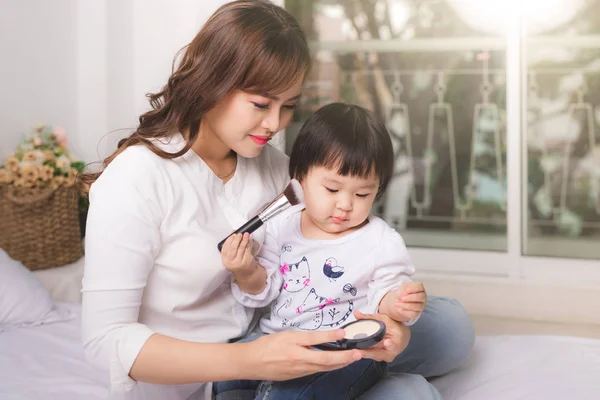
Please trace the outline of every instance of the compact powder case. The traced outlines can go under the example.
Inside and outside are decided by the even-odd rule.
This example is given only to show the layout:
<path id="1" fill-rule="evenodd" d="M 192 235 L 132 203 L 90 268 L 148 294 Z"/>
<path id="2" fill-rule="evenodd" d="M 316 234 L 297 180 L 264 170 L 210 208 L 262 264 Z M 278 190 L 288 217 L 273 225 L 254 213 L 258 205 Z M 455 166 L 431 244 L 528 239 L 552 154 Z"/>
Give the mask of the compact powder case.
<path id="1" fill-rule="evenodd" d="M 322 350 L 337 350 L 360 349 L 366 349 L 380 342 L 385 337 L 386 331 L 385 323 L 372 319 L 364 319 L 355 321 L 341 327 L 346 332 L 345 337 L 335 342 L 324 343 L 316 346 L 315 347 Z"/>

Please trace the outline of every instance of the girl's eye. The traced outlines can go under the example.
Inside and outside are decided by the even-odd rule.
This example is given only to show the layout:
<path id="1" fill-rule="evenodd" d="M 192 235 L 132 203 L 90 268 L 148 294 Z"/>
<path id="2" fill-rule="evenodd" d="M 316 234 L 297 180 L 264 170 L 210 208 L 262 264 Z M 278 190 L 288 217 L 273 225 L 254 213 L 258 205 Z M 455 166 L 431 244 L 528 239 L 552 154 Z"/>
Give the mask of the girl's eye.
<path id="1" fill-rule="evenodd" d="M 282 107 L 290 110 L 295 110 L 296 108 L 296 104 L 292 104 L 294 105 L 285 105 Z"/>
<path id="2" fill-rule="evenodd" d="M 357 196 L 361 198 L 364 198 L 370 195 L 368 194 L 356 194 Z"/>
<path id="3" fill-rule="evenodd" d="M 253 102 L 254 106 L 259 109 L 264 110 L 268 109 L 269 108 L 269 104 L 257 103 Z"/>
<path id="4" fill-rule="evenodd" d="M 328 188 L 326 187 L 327 190 L 331 193 L 337 193 L 338 191 L 339 190 Z"/>

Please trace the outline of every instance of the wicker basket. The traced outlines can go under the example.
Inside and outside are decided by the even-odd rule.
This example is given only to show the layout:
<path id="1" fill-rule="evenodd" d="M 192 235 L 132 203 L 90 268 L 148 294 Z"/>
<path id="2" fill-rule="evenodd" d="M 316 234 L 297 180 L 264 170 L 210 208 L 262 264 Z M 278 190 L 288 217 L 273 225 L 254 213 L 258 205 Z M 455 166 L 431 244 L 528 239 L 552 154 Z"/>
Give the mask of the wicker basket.
<path id="1" fill-rule="evenodd" d="M 0 185 L 0 246 L 8 253 L 10 257 L 21 262 L 31 270 L 43 269 L 71 263 L 82 257 L 83 253 L 78 214 L 78 190 L 76 185 L 67 186 L 63 185 L 55 189 L 35 190 L 23 191 L 12 185 Z"/>

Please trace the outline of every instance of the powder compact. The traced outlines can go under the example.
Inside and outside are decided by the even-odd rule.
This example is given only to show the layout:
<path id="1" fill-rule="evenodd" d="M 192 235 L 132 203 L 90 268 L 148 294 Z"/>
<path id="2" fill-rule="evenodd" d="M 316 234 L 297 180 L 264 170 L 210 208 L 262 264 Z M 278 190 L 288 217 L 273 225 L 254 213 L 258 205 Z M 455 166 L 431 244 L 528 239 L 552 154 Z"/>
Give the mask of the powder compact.
<path id="1" fill-rule="evenodd" d="M 341 327 L 345 332 L 345 337 L 335 342 L 329 342 L 314 346 L 315 347 L 322 350 L 337 350 L 360 349 L 366 349 L 380 342 L 385 336 L 386 332 L 386 328 L 383 322 L 372 319 L 365 319 L 352 322 Z"/>

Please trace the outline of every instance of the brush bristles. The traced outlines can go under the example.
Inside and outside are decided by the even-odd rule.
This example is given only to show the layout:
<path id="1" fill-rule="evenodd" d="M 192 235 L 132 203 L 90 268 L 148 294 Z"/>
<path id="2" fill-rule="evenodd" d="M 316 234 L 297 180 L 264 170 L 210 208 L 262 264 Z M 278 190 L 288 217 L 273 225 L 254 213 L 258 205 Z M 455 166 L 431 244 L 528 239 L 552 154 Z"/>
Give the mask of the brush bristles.
<path id="1" fill-rule="evenodd" d="M 300 204 L 304 201 L 304 197 L 302 188 L 300 184 L 296 179 L 292 179 L 288 185 L 283 192 L 289 203 L 293 206 Z"/>

